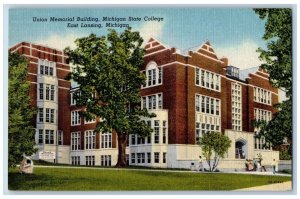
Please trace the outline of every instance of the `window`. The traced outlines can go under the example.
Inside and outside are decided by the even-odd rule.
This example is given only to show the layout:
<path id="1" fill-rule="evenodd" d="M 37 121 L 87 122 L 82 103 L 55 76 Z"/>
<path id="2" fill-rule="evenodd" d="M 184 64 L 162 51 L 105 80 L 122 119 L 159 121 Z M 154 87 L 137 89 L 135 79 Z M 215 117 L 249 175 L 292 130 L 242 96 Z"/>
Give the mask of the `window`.
<path id="1" fill-rule="evenodd" d="M 209 109 L 210 110 L 209 102 L 210 100 L 209 99 L 211 98 L 207 97 L 206 98 L 206 113 L 210 113 Z"/>
<path id="2" fill-rule="evenodd" d="M 55 118 L 54 111 L 56 110 L 52 109 L 46 108 L 46 122 L 50 123 L 54 123 L 55 119 L 54 116 Z"/>
<path id="3" fill-rule="evenodd" d="M 220 91 L 220 79 L 218 74 L 209 71 L 203 70 L 205 69 L 196 68 L 196 73 L 195 78 L 196 78 L 195 82 L 197 86 L 203 87 L 208 89 L 216 91 Z M 200 80 L 200 76 L 201 74 L 201 78 Z"/>
<path id="4" fill-rule="evenodd" d="M 137 142 L 138 146 L 140 144 L 145 144 L 145 138 L 139 135 L 137 135 Z"/>
<path id="5" fill-rule="evenodd" d="M 50 109 L 50 123 L 54 123 L 54 109 Z"/>
<path id="6" fill-rule="evenodd" d="M 148 152 L 147 155 L 147 163 L 151 163 L 151 153 Z"/>
<path id="7" fill-rule="evenodd" d="M 148 85 L 146 86 L 151 86 L 152 84 L 152 70 L 148 70 L 148 74 L 147 72 L 148 76 L 147 79 L 148 77 Z"/>
<path id="8" fill-rule="evenodd" d="M 50 100 L 52 101 L 56 101 L 54 100 L 55 96 L 55 86 L 53 85 L 51 85 L 50 92 Z"/>
<path id="9" fill-rule="evenodd" d="M 220 84 L 219 75 L 215 75 L 215 80 L 216 90 L 220 91 L 220 87 L 219 86 Z"/>
<path id="10" fill-rule="evenodd" d="M 136 143 L 136 135 L 135 134 L 131 134 L 131 145 L 135 145 Z"/>
<path id="11" fill-rule="evenodd" d="M 44 122 L 43 117 L 43 108 L 38 108 L 39 115 L 38 113 L 39 117 L 38 121 L 41 123 L 43 123 Z"/>
<path id="12" fill-rule="evenodd" d="M 205 74 L 204 70 L 201 70 L 201 86 L 204 87 L 205 85 Z M 199 70 L 199 69 L 198 68 L 198 70 Z M 196 85 L 197 85 L 197 84 L 196 83 Z"/>
<path id="13" fill-rule="evenodd" d="M 207 70 L 205 74 L 206 78 L 205 77 L 206 81 L 205 79 L 206 83 L 205 81 L 206 85 L 205 83 L 206 86 L 204 87 L 209 88 L 209 74 L 210 74 Z"/>
<path id="14" fill-rule="evenodd" d="M 157 97 L 158 95 L 158 109 L 162 109 L 163 105 L 162 107 L 162 94 L 158 94 Z"/>
<path id="15" fill-rule="evenodd" d="M 96 147 L 96 135 L 94 131 L 90 130 L 88 131 L 86 131 L 85 134 L 85 149 L 95 149 Z"/>
<path id="16" fill-rule="evenodd" d="M 199 85 L 200 83 L 200 77 L 199 79 L 200 75 L 199 72 L 200 74 L 200 69 L 198 68 L 196 68 L 196 85 Z"/>
<path id="17" fill-rule="evenodd" d="M 261 88 L 255 87 L 254 88 L 254 92 L 253 90 L 254 96 L 254 101 L 260 103 L 266 104 L 268 105 L 272 105 L 271 93 L 272 92 Z"/>
<path id="18" fill-rule="evenodd" d="M 101 155 L 101 166 L 111 166 L 111 155 Z"/>
<path id="19" fill-rule="evenodd" d="M 39 60 L 39 74 L 41 75 L 45 75 L 54 76 L 54 72 L 55 62 L 53 62 L 46 60 Z"/>
<path id="20" fill-rule="evenodd" d="M 157 94 L 145 97 L 142 97 L 141 102 L 142 100 L 142 107 L 145 108 L 150 109 L 148 110 L 155 109 L 153 110 L 158 109 L 162 109 L 163 107 L 163 103 L 162 94 L 160 93 L 158 94 Z"/>
<path id="21" fill-rule="evenodd" d="M 158 69 L 159 74 L 157 75 L 159 75 L 158 78 L 158 84 L 161 84 L 162 82 L 162 69 L 160 66 Z"/>
<path id="22" fill-rule="evenodd" d="M 137 153 L 137 163 L 141 163 L 141 153 Z"/>
<path id="23" fill-rule="evenodd" d="M 38 74 L 44 74 L 44 65 L 40 65 L 40 73 Z"/>
<path id="24" fill-rule="evenodd" d="M 43 83 L 39 83 L 39 99 L 42 100 L 44 99 L 44 94 L 43 91 L 44 93 L 43 87 Z"/>
<path id="25" fill-rule="evenodd" d="M 196 94 L 196 98 L 195 102 L 196 112 L 200 112 L 200 109 L 202 113 L 204 113 L 214 115 L 219 115 L 220 113 L 220 100 L 215 98 L 210 97 Z M 201 102 L 200 100 L 201 98 Z"/>
<path id="26" fill-rule="evenodd" d="M 236 83 L 232 83 L 231 86 L 232 94 L 231 98 L 232 96 L 232 129 L 237 131 L 241 131 L 242 129 L 242 100 L 241 102 L 242 97 L 241 93 L 242 93 L 241 89 L 241 85 Z"/>
<path id="27" fill-rule="evenodd" d="M 154 143 L 157 144 L 159 143 L 159 120 L 154 120 Z"/>
<path id="28" fill-rule="evenodd" d="M 254 115 L 256 120 L 262 120 L 268 122 L 271 120 L 272 120 L 272 112 L 267 110 L 261 109 L 259 109 L 255 108 L 254 111 Z"/>
<path id="29" fill-rule="evenodd" d="M 71 157 L 72 161 L 72 165 L 80 165 L 80 156 L 73 156 Z"/>
<path id="30" fill-rule="evenodd" d="M 214 103 L 215 99 L 211 98 L 211 104 L 210 102 L 211 108 L 210 110 L 212 111 L 209 113 L 214 114 Z"/>
<path id="31" fill-rule="evenodd" d="M 145 163 L 145 153 L 141 153 L 141 163 Z"/>
<path id="32" fill-rule="evenodd" d="M 95 156 L 85 156 L 86 160 L 86 166 L 94 166 L 95 164 Z"/>
<path id="33" fill-rule="evenodd" d="M 162 68 L 158 67 L 156 63 L 151 61 L 147 66 L 146 69 L 146 76 L 147 80 L 146 83 L 148 83 L 144 86 L 148 87 L 152 86 L 161 85 L 162 83 Z"/>
<path id="34" fill-rule="evenodd" d="M 205 113 L 205 98 L 203 95 L 201 98 L 201 112 L 204 113 Z M 196 94 L 196 96 L 197 96 L 197 95 Z"/>
<path id="35" fill-rule="evenodd" d="M 200 101 L 200 96 L 198 95 L 196 95 L 195 105 L 196 109 L 196 112 L 199 112 L 200 110 L 200 103 L 199 99 Z"/>
<path id="36" fill-rule="evenodd" d="M 70 99 L 71 97 L 71 101 L 70 105 L 76 105 L 75 94 L 78 93 L 79 93 L 80 96 L 80 93 L 78 89 L 71 91 L 70 96 L 71 94 Z"/>
<path id="37" fill-rule="evenodd" d="M 85 124 L 95 123 L 96 121 L 96 117 L 94 117 L 90 120 L 87 120 L 87 118 L 85 118 Z"/>
<path id="38" fill-rule="evenodd" d="M 43 140 L 43 135 L 44 137 L 43 133 L 43 129 L 39 129 L 38 140 L 38 144 L 43 144 L 44 143 Z"/>
<path id="39" fill-rule="evenodd" d="M 46 84 L 46 100 L 50 100 L 50 85 L 48 84 Z"/>
<path id="40" fill-rule="evenodd" d="M 154 163 L 159 163 L 159 152 L 154 152 Z"/>
<path id="41" fill-rule="evenodd" d="M 45 132 L 45 144 L 54 144 L 54 130 L 50 130 L 46 129 Z"/>
<path id="42" fill-rule="evenodd" d="M 216 76 L 212 73 L 210 73 L 210 87 L 213 91 L 214 89 L 214 76 Z"/>
<path id="43" fill-rule="evenodd" d="M 254 116 L 256 120 L 262 120 L 268 122 L 271 120 L 272 120 L 272 112 L 267 110 L 255 108 L 254 111 Z M 256 137 L 257 133 L 256 134 L 254 137 L 255 141 L 255 149 L 259 149 L 270 150 L 272 145 L 271 143 L 267 142 L 263 136 L 260 136 L 260 138 Z M 260 129 L 259 128 L 255 128 L 254 130 L 255 132 L 259 132 Z"/>
<path id="44" fill-rule="evenodd" d="M 76 125 L 80 125 L 80 118 L 79 111 L 72 111 L 71 114 L 71 124 L 72 126 Z"/>
<path id="45" fill-rule="evenodd" d="M 150 144 L 151 144 L 151 132 L 147 137 L 147 143 Z M 151 120 L 149 120 L 148 119 L 147 124 L 149 127 L 150 129 L 151 127 Z"/>
<path id="46" fill-rule="evenodd" d="M 57 132 L 57 145 L 63 145 L 63 131 L 59 130 Z"/>
<path id="47" fill-rule="evenodd" d="M 142 97 L 142 108 L 147 108 L 147 102 L 146 97 Z"/>
<path id="48" fill-rule="evenodd" d="M 154 109 L 155 110 L 157 106 L 155 105 L 157 104 L 156 95 L 153 95 L 152 98 L 152 109 Z"/>
<path id="49" fill-rule="evenodd" d="M 163 124 L 163 136 L 162 134 L 163 138 L 162 136 L 163 142 L 163 144 L 166 144 L 167 142 L 167 123 L 164 119 Z"/>
<path id="50" fill-rule="evenodd" d="M 216 102 L 216 115 L 220 115 L 220 100 L 217 99 Z"/>
<path id="51" fill-rule="evenodd" d="M 166 163 L 166 153 L 164 151 L 163 156 L 163 163 Z"/>
<path id="52" fill-rule="evenodd" d="M 81 141 L 80 136 L 80 132 L 72 132 L 71 135 L 71 150 L 80 150 L 80 145 Z"/>
<path id="53" fill-rule="evenodd" d="M 196 143 L 199 144 L 200 142 L 200 123 L 198 122 L 196 122 Z"/>
<path id="54" fill-rule="evenodd" d="M 131 163 L 134 164 L 135 162 L 135 153 L 131 153 Z"/>
<path id="55" fill-rule="evenodd" d="M 216 131 L 219 132 L 221 128 L 221 120 L 220 116 L 208 115 L 200 115 L 196 117 L 195 130 L 195 138 L 196 136 L 195 143 L 199 145 L 200 139 L 205 134 L 212 131 Z"/>
<path id="56" fill-rule="evenodd" d="M 101 133 L 101 148 L 112 148 L 112 134 L 107 132 L 103 133 Z"/>

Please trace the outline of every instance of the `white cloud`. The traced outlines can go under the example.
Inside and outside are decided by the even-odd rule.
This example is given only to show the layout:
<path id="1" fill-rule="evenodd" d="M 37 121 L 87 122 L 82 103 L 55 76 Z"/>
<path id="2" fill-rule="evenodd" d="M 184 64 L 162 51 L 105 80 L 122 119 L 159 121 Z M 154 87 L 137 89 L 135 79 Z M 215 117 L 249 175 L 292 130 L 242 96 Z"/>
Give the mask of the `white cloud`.
<path id="1" fill-rule="evenodd" d="M 141 37 L 143 37 L 144 41 L 144 45 L 150 38 L 150 37 L 159 38 L 162 34 L 164 23 L 162 22 L 145 22 L 139 29 L 139 30 Z"/>
<path id="2" fill-rule="evenodd" d="M 34 43 L 40 44 L 42 45 L 46 45 L 50 47 L 55 48 L 59 50 L 62 50 L 68 46 L 72 47 L 70 48 L 75 48 L 75 44 L 74 42 L 77 38 L 81 37 L 80 35 L 76 35 L 72 33 L 73 34 L 60 35 L 56 34 L 52 35 L 49 37 L 45 39 L 35 41 Z"/>
<path id="3" fill-rule="evenodd" d="M 222 56 L 227 57 L 229 61 L 229 65 L 232 65 L 237 67 L 241 69 L 245 69 L 249 68 L 256 67 L 262 64 L 263 62 L 258 59 L 259 55 L 260 54 L 255 51 L 259 48 L 259 45 L 253 41 L 249 40 L 245 40 L 238 45 L 236 46 L 231 46 L 220 48 L 215 47 L 216 54 L 221 58 Z"/>

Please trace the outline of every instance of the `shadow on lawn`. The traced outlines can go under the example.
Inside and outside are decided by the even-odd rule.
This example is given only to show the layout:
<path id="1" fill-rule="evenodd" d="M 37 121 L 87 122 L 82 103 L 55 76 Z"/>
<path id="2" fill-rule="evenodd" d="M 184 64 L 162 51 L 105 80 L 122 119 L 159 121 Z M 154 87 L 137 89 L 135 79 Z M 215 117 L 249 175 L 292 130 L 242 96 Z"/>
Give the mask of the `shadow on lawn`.
<path id="1" fill-rule="evenodd" d="M 61 184 L 63 181 L 60 179 L 54 178 L 53 176 L 49 175 L 44 175 L 46 174 L 41 175 L 35 174 L 23 174 L 16 172 L 9 172 L 8 177 L 8 189 L 11 190 L 43 190 L 43 187 L 48 186 L 50 186 L 54 184 Z"/>

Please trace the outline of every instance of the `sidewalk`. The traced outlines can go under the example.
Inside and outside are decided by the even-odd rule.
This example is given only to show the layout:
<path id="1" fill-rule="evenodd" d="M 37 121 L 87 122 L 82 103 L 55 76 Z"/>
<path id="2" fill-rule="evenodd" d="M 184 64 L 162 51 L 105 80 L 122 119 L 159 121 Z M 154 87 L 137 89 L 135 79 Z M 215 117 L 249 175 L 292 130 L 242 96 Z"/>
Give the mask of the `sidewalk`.
<path id="1" fill-rule="evenodd" d="M 253 187 L 240 189 L 234 190 L 235 191 L 292 191 L 292 183 L 291 181 L 287 181 L 287 182 L 271 184 L 270 185 L 266 185 Z"/>

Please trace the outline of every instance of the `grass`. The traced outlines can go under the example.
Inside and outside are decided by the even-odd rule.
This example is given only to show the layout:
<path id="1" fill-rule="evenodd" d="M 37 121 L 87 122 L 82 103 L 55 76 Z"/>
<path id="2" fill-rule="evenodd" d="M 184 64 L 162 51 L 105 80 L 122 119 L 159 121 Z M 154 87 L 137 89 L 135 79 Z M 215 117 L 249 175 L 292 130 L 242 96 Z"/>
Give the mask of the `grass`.
<path id="1" fill-rule="evenodd" d="M 133 170 L 101 169 L 75 168 L 46 168 L 36 167 L 34 170 L 34 174 L 28 175 L 18 173 L 17 169 L 10 169 L 8 176 L 8 186 L 9 190 L 21 190 L 42 191 L 46 190 L 51 191 L 126 191 L 124 190 L 133 191 L 154 190 L 158 191 L 165 190 L 218 190 L 231 190 L 263 185 L 287 181 L 291 181 L 291 177 L 279 176 L 270 176 L 239 174 L 215 173 L 176 172 L 142 171 Z"/>

